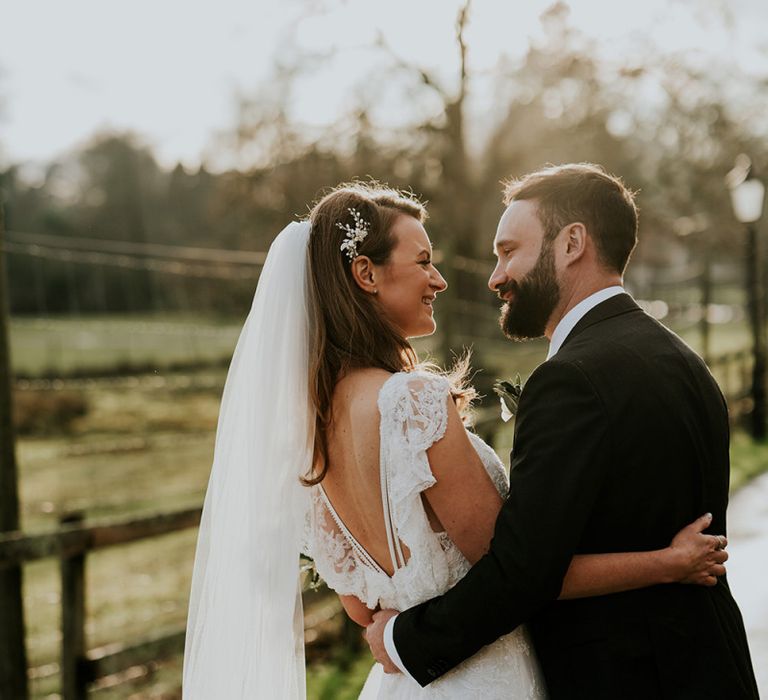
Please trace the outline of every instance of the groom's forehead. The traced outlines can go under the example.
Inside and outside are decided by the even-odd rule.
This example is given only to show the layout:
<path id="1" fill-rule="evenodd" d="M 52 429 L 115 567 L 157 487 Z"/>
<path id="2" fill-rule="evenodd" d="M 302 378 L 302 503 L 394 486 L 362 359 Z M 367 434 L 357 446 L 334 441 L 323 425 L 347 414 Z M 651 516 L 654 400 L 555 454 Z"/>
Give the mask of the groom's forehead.
<path id="1" fill-rule="evenodd" d="M 494 242 L 494 249 L 506 243 L 523 243 L 529 240 L 536 240 L 544 234 L 538 215 L 537 203 L 531 200 L 513 200 L 504 211 L 498 225 Z"/>

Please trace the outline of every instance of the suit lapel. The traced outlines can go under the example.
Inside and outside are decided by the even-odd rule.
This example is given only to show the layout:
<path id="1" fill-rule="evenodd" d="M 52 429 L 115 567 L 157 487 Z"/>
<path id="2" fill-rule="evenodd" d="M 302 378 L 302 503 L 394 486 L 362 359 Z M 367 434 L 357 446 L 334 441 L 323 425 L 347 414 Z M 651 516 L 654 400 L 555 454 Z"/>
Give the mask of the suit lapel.
<path id="1" fill-rule="evenodd" d="M 602 302 L 590 310 L 581 318 L 568 335 L 562 344 L 560 350 L 564 347 L 574 338 L 588 328 L 611 318 L 628 313 L 642 310 L 629 294 L 623 293 L 612 297 Z"/>

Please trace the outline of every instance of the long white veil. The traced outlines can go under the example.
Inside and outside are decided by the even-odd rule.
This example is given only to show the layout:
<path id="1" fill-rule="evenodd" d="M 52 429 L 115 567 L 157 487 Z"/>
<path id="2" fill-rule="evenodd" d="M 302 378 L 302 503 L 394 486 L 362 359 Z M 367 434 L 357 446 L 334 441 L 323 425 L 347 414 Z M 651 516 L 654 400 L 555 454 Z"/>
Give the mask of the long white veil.
<path id="1" fill-rule="evenodd" d="M 314 419 L 308 396 L 309 319 L 306 298 L 309 221 L 289 224 L 273 242 L 259 280 L 252 307 L 237 344 L 224 389 L 216 437 L 214 459 L 200 526 L 191 589 L 183 674 L 184 700 L 289 700 L 305 698 L 304 652 L 299 561 L 300 541 L 309 499 L 308 489 L 298 481 L 311 465 Z"/>

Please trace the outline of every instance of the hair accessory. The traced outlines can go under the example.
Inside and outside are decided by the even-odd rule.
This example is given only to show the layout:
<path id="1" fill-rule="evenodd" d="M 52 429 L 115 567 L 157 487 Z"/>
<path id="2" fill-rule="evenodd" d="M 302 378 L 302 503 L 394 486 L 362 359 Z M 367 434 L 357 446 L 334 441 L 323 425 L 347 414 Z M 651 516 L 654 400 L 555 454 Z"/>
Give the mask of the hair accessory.
<path id="1" fill-rule="evenodd" d="M 362 217 L 355 208 L 350 208 L 347 209 L 351 214 L 355 222 L 354 227 L 348 224 L 337 223 L 336 226 L 346 232 L 345 240 L 341 243 L 340 250 L 346 254 L 350 262 L 354 260 L 357 255 L 357 244 L 363 242 L 369 233 L 369 224 Z"/>

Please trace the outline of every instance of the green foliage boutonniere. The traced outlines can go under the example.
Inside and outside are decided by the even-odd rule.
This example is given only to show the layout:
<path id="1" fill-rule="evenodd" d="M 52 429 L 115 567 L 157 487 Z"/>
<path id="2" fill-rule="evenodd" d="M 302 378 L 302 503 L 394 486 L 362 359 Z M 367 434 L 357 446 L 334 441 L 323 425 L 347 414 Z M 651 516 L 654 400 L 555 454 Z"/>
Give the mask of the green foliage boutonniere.
<path id="1" fill-rule="evenodd" d="M 522 384 L 520 375 L 517 373 L 513 382 L 506 380 L 498 380 L 493 387 L 494 392 L 499 396 L 501 407 L 501 418 L 506 422 L 510 420 L 517 412 L 520 396 L 522 392 Z"/>

